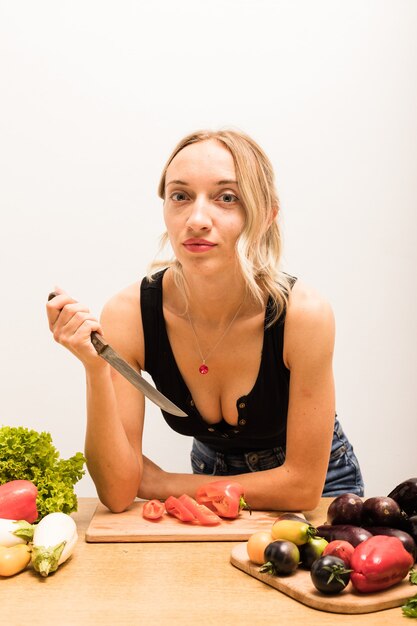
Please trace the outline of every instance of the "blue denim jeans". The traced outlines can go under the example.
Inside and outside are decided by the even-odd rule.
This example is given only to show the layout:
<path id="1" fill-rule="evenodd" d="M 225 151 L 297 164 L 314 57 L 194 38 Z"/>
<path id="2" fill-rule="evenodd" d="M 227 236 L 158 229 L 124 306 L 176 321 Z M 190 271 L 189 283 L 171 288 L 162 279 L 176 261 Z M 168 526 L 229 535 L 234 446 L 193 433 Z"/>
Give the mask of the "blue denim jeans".
<path id="1" fill-rule="evenodd" d="M 280 447 L 243 453 L 216 452 L 208 446 L 194 439 L 191 454 L 191 462 L 193 473 L 217 476 L 234 475 L 271 469 L 283 464 L 285 460 L 285 449 Z M 322 495 L 328 497 L 333 497 L 347 492 L 356 494 L 360 496 L 364 496 L 364 485 L 358 461 L 352 447 L 347 438 L 338 420 L 336 419 L 327 475 Z"/>

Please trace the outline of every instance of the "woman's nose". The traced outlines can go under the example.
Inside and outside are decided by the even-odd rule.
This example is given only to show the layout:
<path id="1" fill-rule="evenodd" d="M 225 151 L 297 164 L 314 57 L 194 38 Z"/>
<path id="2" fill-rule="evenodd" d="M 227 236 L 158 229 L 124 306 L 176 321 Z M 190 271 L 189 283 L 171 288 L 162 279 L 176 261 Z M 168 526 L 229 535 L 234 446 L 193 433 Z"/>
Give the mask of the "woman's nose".
<path id="1" fill-rule="evenodd" d="M 211 217 L 210 212 L 209 201 L 205 198 L 201 197 L 197 197 L 191 205 L 190 209 L 190 213 L 187 220 L 187 224 L 189 228 L 196 229 L 206 229 L 211 227 Z"/>

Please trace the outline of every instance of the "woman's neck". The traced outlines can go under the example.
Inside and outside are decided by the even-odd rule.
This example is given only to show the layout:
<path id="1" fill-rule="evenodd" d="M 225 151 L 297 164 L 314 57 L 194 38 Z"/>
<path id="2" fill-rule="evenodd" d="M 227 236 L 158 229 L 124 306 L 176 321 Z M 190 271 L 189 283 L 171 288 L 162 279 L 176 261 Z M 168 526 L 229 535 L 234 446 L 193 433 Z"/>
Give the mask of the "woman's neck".
<path id="1" fill-rule="evenodd" d="M 245 281 L 241 275 L 234 274 L 230 275 L 225 272 L 219 275 L 203 276 L 199 274 L 184 274 L 184 289 L 178 289 L 170 276 L 171 294 L 173 285 L 176 295 L 175 299 L 179 306 L 178 310 L 183 312 L 188 302 L 188 313 L 195 324 L 199 325 L 219 327 L 226 326 L 239 309 L 239 316 L 247 314 L 248 305 L 252 299 L 248 297 Z"/>

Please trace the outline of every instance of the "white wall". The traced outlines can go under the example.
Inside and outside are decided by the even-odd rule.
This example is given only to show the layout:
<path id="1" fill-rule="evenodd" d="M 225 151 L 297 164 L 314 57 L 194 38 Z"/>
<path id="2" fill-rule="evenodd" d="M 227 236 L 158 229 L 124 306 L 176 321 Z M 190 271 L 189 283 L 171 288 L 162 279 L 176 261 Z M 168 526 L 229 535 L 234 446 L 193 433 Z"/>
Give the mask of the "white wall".
<path id="1" fill-rule="evenodd" d="M 248 132 L 263 146 L 276 167 L 286 245 L 285 268 L 318 288 L 334 305 L 338 330 L 335 360 L 338 413 L 362 463 L 368 495 L 384 495 L 398 482 L 416 474 L 416 308 L 417 84 L 416 3 L 412 0 L 373 1 L 185 0 L 152 2 L 81 0 L 71 1 L 0 1 L 0 268 L 1 278 L 0 423 L 49 431 L 64 458 L 83 448 L 85 418 L 83 367 L 67 352 L 51 340 L 43 307 L 48 293 L 57 283 L 86 303 L 98 314 L 105 301 L 123 286 L 140 279 L 153 256 L 163 227 L 156 189 L 160 169 L 179 137 L 197 128 L 233 125 Z M 188 471 L 190 441 L 169 431 L 155 407 L 149 406 L 144 445 L 149 456 L 169 470 Z M 96 494 L 88 476 L 76 488 L 80 495 Z"/>

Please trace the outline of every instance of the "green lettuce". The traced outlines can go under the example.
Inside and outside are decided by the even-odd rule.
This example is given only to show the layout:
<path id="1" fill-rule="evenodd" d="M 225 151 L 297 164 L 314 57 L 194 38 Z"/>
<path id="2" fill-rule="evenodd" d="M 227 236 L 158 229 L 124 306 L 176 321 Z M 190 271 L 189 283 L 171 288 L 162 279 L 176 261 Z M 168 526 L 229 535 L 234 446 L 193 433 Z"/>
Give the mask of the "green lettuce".
<path id="1" fill-rule="evenodd" d="M 60 511 L 68 514 L 77 510 L 77 499 L 74 489 L 75 483 L 79 481 L 84 474 L 85 456 L 79 452 L 67 459 L 61 459 L 58 451 L 53 444 L 51 435 L 47 432 L 39 432 L 23 427 L 16 427 L 2 426 L 0 430 L 0 484 L 15 480 L 25 479 L 33 482 L 37 487 L 38 491 L 37 506 L 39 514 L 38 521 L 47 514 L 53 512 Z"/>

